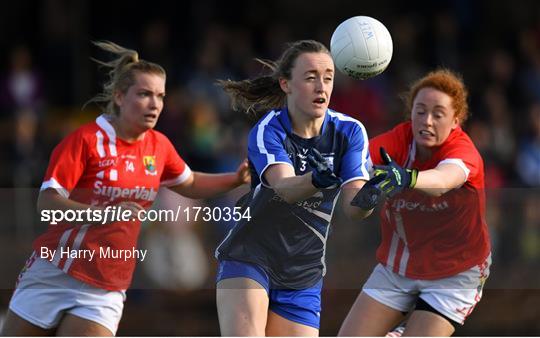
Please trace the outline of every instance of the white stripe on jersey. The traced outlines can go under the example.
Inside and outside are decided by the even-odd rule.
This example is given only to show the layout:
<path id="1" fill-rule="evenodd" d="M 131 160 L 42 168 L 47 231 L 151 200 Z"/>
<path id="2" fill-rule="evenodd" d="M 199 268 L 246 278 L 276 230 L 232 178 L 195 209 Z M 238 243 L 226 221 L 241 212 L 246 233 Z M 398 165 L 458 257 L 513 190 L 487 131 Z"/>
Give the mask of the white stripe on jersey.
<path id="1" fill-rule="evenodd" d="M 266 117 L 265 117 L 259 125 L 257 131 L 257 145 L 261 154 L 265 154 L 267 159 L 267 164 L 271 164 L 275 162 L 275 155 L 268 153 L 264 143 L 264 134 L 265 128 L 270 122 L 273 118 L 279 116 L 280 112 L 271 111 Z"/>
<path id="2" fill-rule="evenodd" d="M 321 263 L 323 267 L 322 272 L 322 276 L 326 276 L 326 264 L 325 259 L 326 255 L 327 241 L 330 227 L 329 223 L 326 227 L 326 231 L 323 237 L 318 231 L 308 224 L 302 219 L 295 215 L 295 216 L 311 230 L 312 230 L 323 243 L 323 253 L 321 256 Z M 304 208 L 308 211 L 311 212 L 324 219 L 330 222 L 338 199 L 341 192 L 338 192 L 335 197 L 333 201 L 332 211 L 330 215 L 325 214 L 319 211 L 307 208 Z"/>
<path id="3" fill-rule="evenodd" d="M 304 207 L 305 210 L 323 219 L 328 222 L 332 221 L 331 220 L 331 215 L 321 212 L 321 211 L 310 208 Z"/>
<path id="4" fill-rule="evenodd" d="M 40 188 L 40 191 L 47 190 L 45 189 L 51 188 L 55 189 L 62 197 L 68 198 L 70 194 L 71 193 L 57 182 L 55 178 L 51 178 L 47 181 L 43 182 Z"/>
<path id="5" fill-rule="evenodd" d="M 321 262 L 323 266 L 322 276 L 324 277 L 326 274 L 326 262 L 325 264 L 326 250 L 327 246 L 326 246 L 330 228 L 330 224 L 328 224 L 326 228 L 325 239 L 326 239 L 323 244 L 323 254 L 321 257 Z M 331 219 L 336 209 L 336 205 L 338 200 L 341 193 L 341 190 L 339 190 L 335 197 L 333 202 L 331 211 L 330 218 Z"/>
<path id="6" fill-rule="evenodd" d="M 326 273 L 325 255 L 327 238 L 320 233 L 314 228 L 308 224 L 306 222 L 296 215 L 293 215 L 299 220 L 307 227 L 320 239 L 323 244 L 323 254 L 321 257 L 321 262 L 323 266 L 322 273 L 323 277 Z M 326 237 L 328 234 L 328 230 L 329 226 L 327 226 L 327 228 Z"/>
<path id="7" fill-rule="evenodd" d="M 363 129 L 363 125 L 356 119 L 341 113 L 336 112 L 329 109 L 328 112 L 329 115 L 333 117 L 335 117 L 342 121 L 347 121 L 356 123 L 359 127 Z"/>
<path id="8" fill-rule="evenodd" d="M 396 255 L 399 242 L 399 237 L 396 232 L 393 232 L 391 244 L 386 264 L 387 266 L 392 267 L 394 266 L 394 262 Z"/>
<path id="9" fill-rule="evenodd" d="M 163 181 L 159 184 L 162 186 L 169 187 L 181 184 L 184 182 L 191 176 L 192 172 L 188 165 L 186 164 L 185 163 L 185 168 L 181 175 L 175 178 Z"/>
<path id="10" fill-rule="evenodd" d="M 397 233 L 399 237 L 402 241 L 404 245 L 402 256 L 400 260 L 399 272 L 397 272 L 401 275 L 405 275 L 405 274 L 407 267 L 409 256 L 408 244 L 407 241 L 404 228 L 402 216 L 398 213 L 394 213 L 396 228 Z"/>
<path id="11" fill-rule="evenodd" d="M 109 149 L 111 156 L 117 156 L 116 143 L 116 135 L 115 131 L 113 127 L 107 120 L 104 116 L 103 114 L 96 119 L 96 122 L 100 128 L 102 128 L 106 133 L 109 139 Z"/>
<path id="12" fill-rule="evenodd" d="M 106 154 L 103 145 L 103 135 L 101 131 L 97 131 L 96 134 L 97 139 L 96 142 L 96 148 L 98 153 L 101 159 L 102 158 L 106 156 Z"/>
<path id="13" fill-rule="evenodd" d="M 465 179 L 464 184 L 468 179 L 470 173 L 470 169 L 466 166 L 462 159 L 456 158 L 449 158 L 443 160 L 439 162 L 437 166 L 443 164 L 454 164 L 458 166 L 464 171 L 465 175 Z M 409 154 L 406 162 L 404 166 L 406 168 L 410 168 L 414 162 L 415 161 L 416 151 L 416 144 L 413 140 L 409 148 Z"/>
<path id="14" fill-rule="evenodd" d="M 229 238 L 232 233 L 234 229 L 234 227 L 232 227 L 228 232 L 224 239 L 221 242 L 217 247 L 214 253 L 214 256 L 217 260 L 219 257 L 220 252 L 219 250 L 225 241 Z"/>
<path id="15" fill-rule="evenodd" d="M 359 126 L 362 133 L 363 143 L 363 147 L 361 155 L 361 160 L 362 162 L 360 167 L 362 174 L 363 178 L 368 179 L 370 176 L 367 167 L 366 163 L 367 161 L 366 157 L 369 150 L 369 140 L 365 128 L 360 121 L 346 115 L 329 110 L 328 109 L 328 114 L 333 117 L 337 118 L 338 120 L 352 122 L 356 123 Z"/>
<path id="16" fill-rule="evenodd" d="M 56 266 L 58 266 L 61 258 L 61 254 L 60 253 L 62 248 L 66 247 L 66 244 L 73 230 L 73 228 L 64 231 L 59 241 L 59 243 L 56 249 L 56 253 L 52 262 L 50 262 Z"/>
<path id="17" fill-rule="evenodd" d="M 392 238 L 390 246 L 386 264 L 388 266 L 393 266 L 393 263 L 397 249 L 398 239 L 397 240 L 397 235 L 394 231 Z M 388 209 L 385 210 L 385 215 L 388 222 L 391 222 L 390 214 Z"/>
<path id="18" fill-rule="evenodd" d="M 416 151 L 416 144 L 414 139 L 409 147 L 409 152 L 407 160 L 404 166 L 406 168 L 410 168 L 414 162 L 415 161 Z"/>
<path id="19" fill-rule="evenodd" d="M 111 181 L 117 181 L 118 179 L 118 174 L 117 170 L 113 169 L 111 169 L 109 175 L 110 182 Z"/>
<path id="20" fill-rule="evenodd" d="M 254 190 L 253 198 L 255 198 L 257 196 L 261 189 L 261 184 L 259 184 L 259 186 L 258 184 Z"/>
<path id="21" fill-rule="evenodd" d="M 264 173 L 269 166 L 275 164 L 285 164 L 290 166 L 294 168 L 291 163 L 280 161 L 276 162 L 274 154 L 270 154 L 267 150 L 264 143 L 264 132 L 266 127 L 270 122 L 273 118 L 278 116 L 282 113 L 280 112 L 271 111 L 266 117 L 262 120 L 257 129 L 257 146 L 260 153 L 266 155 L 267 163 L 261 171 L 259 179 L 265 187 L 270 187 L 266 182 L 263 177 Z"/>
<path id="22" fill-rule="evenodd" d="M 470 172 L 470 171 L 465 164 L 462 159 L 456 158 L 447 158 L 449 159 L 445 159 L 438 164 L 438 165 L 445 164 L 454 164 L 460 167 L 464 172 L 466 177 L 464 182 L 466 182 L 469 176 Z"/>
<path id="23" fill-rule="evenodd" d="M 402 216 L 398 213 L 393 213 L 394 218 L 396 226 L 396 229 L 393 233 L 390 247 L 387 260 L 386 265 L 390 267 L 394 267 L 394 262 L 398 253 L 398 249 L 400 241 L 403 243 L 403 250 L 399 259 L 399 265 L 398 274 L 402 275 L 404 276 L 406 271 L 410 254 L 408 249 L 408 245 L 403 224 Z M 388 210 L 386 210 L 386 216 L 390 222 L 390 214 Z"/>
<path id="24" fill-rule="evenodd" d="M 314 228 L 308 224 L 306 222 L 296 215 L 293 215 L 299 220 L 313 232 L 321 241 L 324 245 L 326 242 L 326 238 L 319 232 Z"/>
<path id="25" fill-rule="evenodd" d="M 73 246 L 70 250 L 76 250 L 78 251 L 85 235 L 87 231 L 90 226 L 90 224 L 85 224 L 83 225 L 82 225 L 74 241 Z M 69 257 L 66 262 L 65 261 L 64 267 L 62 270 L 67 273 L 75 258 L 67 256 Z"/>
<path id="26" fill-rule="evenodd" d="M 410 256 L 409 253 L 408 246 L 405 245 L 403 250 L 402 255 L 400 262 L 399 273 L 400 275 L 405 276 L 406 271 L 409 257 Z"/>
<path id="27" fill-rule="evenodd" d="M 403 241 L 405 245 L 407 245 L 407 241 L 405 233 L 403 219 L 400 213 L 396 212 L 397 213 L 393 213 L 396 222 L 396 230 L 399 236 Z"/>

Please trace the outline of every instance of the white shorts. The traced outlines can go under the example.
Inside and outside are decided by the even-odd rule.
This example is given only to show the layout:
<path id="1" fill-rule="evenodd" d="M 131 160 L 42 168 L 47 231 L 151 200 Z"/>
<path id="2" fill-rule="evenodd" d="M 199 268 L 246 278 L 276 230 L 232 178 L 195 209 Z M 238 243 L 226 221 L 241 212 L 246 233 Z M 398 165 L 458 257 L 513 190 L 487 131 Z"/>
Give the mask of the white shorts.
<path id="1" fill-rule="evenodd" d="M 100 324 L 115 334 L 122 315 L 123 307 L 126 295 L 124 291 L 109 291 L 94 287 L 78 280 L 68 275 L 45 259 L 37 258 L 34 254 L 28 261 L 19 278 L 18 283 L 9 305 L 9 309 L 20 317 L 35 325 L 44 329 L 57 328 L 64 314 L 68 313 Z"/>
<path id="2" fill-rule="evenodd" d="M 490 255 L 485 262 L 470 269 L 450 277 L 433 280 L 424 280 L 412 279 L 399 275 L 379 263 L 363 287 L 363 292 L 380 303 L 402 312 L 408 312 L 413 309 L 419 297 L 436 310 L 448 318 L 458 323 L 463 324 L 468 315 L 472 312 L 475 306 L 481 299 L 483 286 L 488 276 L 491 263 Z"/>

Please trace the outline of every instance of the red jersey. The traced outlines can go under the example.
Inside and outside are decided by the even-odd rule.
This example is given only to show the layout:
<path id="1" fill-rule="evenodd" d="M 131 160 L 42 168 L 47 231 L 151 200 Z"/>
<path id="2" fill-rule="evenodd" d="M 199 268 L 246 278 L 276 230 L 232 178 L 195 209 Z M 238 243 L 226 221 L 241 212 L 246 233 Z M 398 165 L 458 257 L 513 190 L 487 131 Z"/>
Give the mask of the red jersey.
<path id="1" fill-rule="evenodd" d="M 447 277 L 457 274 L 485 261 L 490 252 L 490 244 L 485 215 L 484 168 L 482 158 L 466 133 L 459 126 L 452 131 L 445 142 L 434 150 L 431 159 L 421 163 L 416 157 L 416 145 L 414 141 L 410 122 L 404 122 L 393 129 L 370 140 L 370 152 L 374 164 L 383 164 L 378 150 L 382 145 L 395 162 L 401 166 L 421 170 L 432 169 L 443 163 L 452 163 L 461 167 L 466 175 L 466 182 L 460 187 L 452 190 L 439 197 L 434 197 L 413 189 L 407 190 L 386 201 L 381 209 L 381 220 L 382 242 L 377 251 L 377 258 L 380 263 L 391 268 L 396 273 L 414 279 L 435 279 Z"/>
<path id="2" fill-rule="evenodd" d="M 65 138 L 53 151 L 41 190 L 53 187 L 63 196 L 82 203 L 101 206 L 114 205 L 124 201 L 135 201 L 146 209 L 150 208 L 160 186 L 173 186 L 181 183 L 190 177 L 191 171 L 178 154 L 165 135 L 153 130 L 146 131 L 142 140 L 132 143 L 126 142 L 116 137 L 115 130 L 103 114 L 94 122 L 84 125 Z M 57 250 L 51 261 L 55 265 L 73 277 L 94 286 L 109 290 L 125 290 L 130 284 L 137 259 L 113 258 L 112 254 L 126 250 L 135 250 L 140 229 L 140 221 L 136 221 L 116 222 L 103 225 L 97 224 L 74 225 L 67 223 L 49 224 L 47 231 L 34 241 L 33 248 L 39 254 L 44 246 L 51 250 Z M 90 250 L 96 253 L 91 259 L 87 256 L 74 258 L 67 254 L 61 255 L 61 249 L 64 253 L 68 249 L 80 253 Z"/>

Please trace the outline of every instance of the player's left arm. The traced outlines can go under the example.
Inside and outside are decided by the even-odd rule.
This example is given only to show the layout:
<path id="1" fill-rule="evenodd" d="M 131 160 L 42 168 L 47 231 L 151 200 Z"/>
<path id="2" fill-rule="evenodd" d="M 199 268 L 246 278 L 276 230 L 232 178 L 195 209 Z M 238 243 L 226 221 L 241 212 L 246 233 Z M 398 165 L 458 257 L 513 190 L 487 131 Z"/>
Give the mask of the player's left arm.
<path id="1" fill-rule="evenodd" d="M 239 166 L 236 172 L 232 173 L 216 174 L 212 174 L 200 172 L 194 172 L 183 182 L 177 185 L 168 188 L 188 198 L 197 199 L 211 198 L 231 190 L 243 184 L 250 182 L 250 175 L 247 160 L 244 160 Z"/>

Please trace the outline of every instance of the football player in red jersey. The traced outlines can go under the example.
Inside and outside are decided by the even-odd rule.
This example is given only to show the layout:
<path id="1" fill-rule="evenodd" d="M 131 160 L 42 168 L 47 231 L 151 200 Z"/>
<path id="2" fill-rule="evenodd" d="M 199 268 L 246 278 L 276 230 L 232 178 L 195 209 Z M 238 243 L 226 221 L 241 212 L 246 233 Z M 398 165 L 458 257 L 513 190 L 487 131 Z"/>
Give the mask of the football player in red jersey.
<path id="1" fill-rule="evenodd" d="M 115 334 L 122 314 L 125 292 L 131 281 L 136 259 L 103 255 L 104 253 L 135 251 L 141 223 L 133 216 L 150 207 L 161 185 L 184 196 L 192 198 L 207 198 L 230 190 L 250 181 L 247 163 L 242 163 L 234 173 L 212 175 L 192 171 L 178 154 L 167 137 L 153 129 L 163 108 L 166 75 L 162 66 L 139 59 L 136 51 L 126 49 L 110 42 L 97 42 L 97 46 L 118 56 L 114 61 L 100 64 L 110 68 L 110 79 L 104 86 L 104 92 L 92 100 L 105 104 L 105 112 L 93 122 L 82 126 L 64 139 L 54 150 L 41 189 L 38 201 L 38 210 L 87 211 L 91 216 L 114 206 L 119 210 L 129 210 L 133 213 L 128 221 L 86 219 L 85 221 L 51 223 L 46 232 L 37 238 L 33 245 L 34 252 L 20 275 L 9 308 L 2 334 L 9 336 L 27 335 L 110 336 Z"/>
<path id="2" fill-rule="evenodd" d="M 383 336 L 403 319 L 407 312 L 411 311 L 403 336 L 449 336 L 455 331 L 455 325 L 462 324 L 481 298 L 483 285 L 489 274 L 490 258 L 490 243 L 485 217 L 484 173 L 483 160 L 471 140 L 461 128 L 468 115 L 467 91 L 461 78 L 450 70 L 442 69 L 428 74 L 413 84 L 407 98 L 407 107 L 411 120 L 400 124 L 393 129 L 370 140 L 370 150 L 376 174 L 356 196 L 352 204 L 367 210 L 384 198 L 381 214 L 382 241 L 377 251 L 378 264 L 365 284 L 339 331 L 342 336 Z"/>

